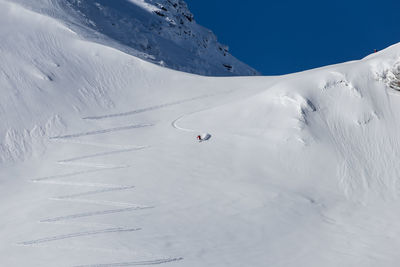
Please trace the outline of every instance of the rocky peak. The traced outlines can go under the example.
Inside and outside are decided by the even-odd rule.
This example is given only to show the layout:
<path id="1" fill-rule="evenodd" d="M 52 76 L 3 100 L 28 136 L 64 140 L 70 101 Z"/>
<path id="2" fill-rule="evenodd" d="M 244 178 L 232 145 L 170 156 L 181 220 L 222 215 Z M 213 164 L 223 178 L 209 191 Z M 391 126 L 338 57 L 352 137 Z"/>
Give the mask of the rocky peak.
<path id="1" fill-rule="evenodd" d="M 185 1 L 181 0 L 87 0 L 66 0 L 70 11 L 86 26 L 103 35 L 125 46 L 127 52 L 146 60 L 174 69 L 197 74 L 217 76 L 246 75 L 254 75 L 258 74 L 255 70 L 233 57 L 229 52 L 228 46 L 219 43 L 216 36 L 209 30 L 197 24 Z"/>

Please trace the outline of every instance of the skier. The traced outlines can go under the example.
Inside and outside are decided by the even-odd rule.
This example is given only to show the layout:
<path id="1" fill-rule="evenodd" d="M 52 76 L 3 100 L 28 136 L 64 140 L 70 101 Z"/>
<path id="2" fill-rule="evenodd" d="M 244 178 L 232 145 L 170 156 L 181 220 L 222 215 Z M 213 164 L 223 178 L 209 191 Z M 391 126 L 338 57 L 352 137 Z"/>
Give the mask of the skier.
<path id="1" fill-rule="evenodd" d="M 211 134 L 207 133 L 205 133 L 197 135 L 197 140 L 200 142 L 207 141 L 212 137 Z"/>

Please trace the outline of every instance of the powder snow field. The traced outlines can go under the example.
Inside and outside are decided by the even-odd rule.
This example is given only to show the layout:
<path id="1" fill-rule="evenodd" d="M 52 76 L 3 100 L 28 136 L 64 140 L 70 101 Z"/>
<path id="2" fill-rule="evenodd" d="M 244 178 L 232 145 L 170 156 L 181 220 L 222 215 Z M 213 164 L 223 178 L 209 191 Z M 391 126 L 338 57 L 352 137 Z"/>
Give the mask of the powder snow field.
<path id="1" fill-rule="evenodd" d="M 397 266 L 400 259 L 399 193 L 400 109 L 399 80 L 400 45 L 396 45 L 362 60 L 280 77 L 250 77 L 212 78 L 183 73 L 156 66 L 104 44 L 95 43 L 74 32 L 59 20 L 31 11 L 11 2 L 0 0 L 0 120 L 0 265 L 16 267 L 33 266 L 168 266 L 210 267 L 317 266 Z M 198 143 L 196 135 L 209 132 L 212 136 L 208 141 Z"/>

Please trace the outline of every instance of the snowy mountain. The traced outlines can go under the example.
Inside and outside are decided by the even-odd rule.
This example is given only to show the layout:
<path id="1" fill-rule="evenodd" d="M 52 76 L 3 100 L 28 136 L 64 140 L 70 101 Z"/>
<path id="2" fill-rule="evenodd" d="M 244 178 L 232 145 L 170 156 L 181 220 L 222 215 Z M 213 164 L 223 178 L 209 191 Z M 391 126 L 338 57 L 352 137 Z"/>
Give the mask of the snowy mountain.
<path id="1" fill-rule="evenodd" d="M 0 0 L 0 203 L 0 265 L 17 267 L 34 266 L 167 266 L 204 267 L 323 266 L 332 267 L 374 266 L 397 267 L 400 260 L 399 217 L 400 137 L 400 43 L 360 60 L 279 77 L 206 77 L 172 70 L 141 59 L 115 37 L 96 31 L 103 19 L 85 12 L 88 1 L 70 2 L 68 9 L 57 0 L 17 1 Z M 148 1 L 134 1 L 135 5 L 150 14 L 162 10 L 169 19 L 173 15 Z M 97 19 L 91 27 L 84 23 L 83 15 Z M 198 143 L 196 135 L 208 136 L 209 140 Z"/>
<path id="2" fill-rule="evenodd" d="M 178 70 L 197 74 L 214 76 L 257 75 L 258 72 L 235 58 L 230 54 L 227 46 L 218 43 L 217 38 L 211 31 L 197 24 L 194 17 L 183 0 L 83 0 L 41 0 L 35 1 L 15 0 L 30 8 L 62 20 L 73 30 L 93 41 L 113 46 L 130 54 L 159 65 Z"/>

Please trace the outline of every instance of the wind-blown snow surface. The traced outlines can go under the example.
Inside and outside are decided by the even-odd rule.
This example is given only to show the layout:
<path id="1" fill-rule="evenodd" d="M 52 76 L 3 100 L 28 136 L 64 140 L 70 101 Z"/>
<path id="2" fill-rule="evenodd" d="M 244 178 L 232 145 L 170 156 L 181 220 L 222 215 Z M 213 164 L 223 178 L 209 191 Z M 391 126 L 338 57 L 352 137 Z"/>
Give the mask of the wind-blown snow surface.
<path id="1" fill-rule="evenodd" d="M 210 78 L 181 73 L 156 66 L 113 48 L 87 40 L 56 20 L 2 0 L 0 6 L 0 28 L 0 117 L 1 150 L 0 181 L 0 261 L 2 266 L 144 266 L 154 265 L 202 267 L 240 266 L 397 266 L 400 260 L 399 193 L 399 79 L 400 46 L 396 45 L 362 60 L 281 77 Z M 212 134 L 207 142 L 198 143 L 195 136 L 205 132 Z"/>

